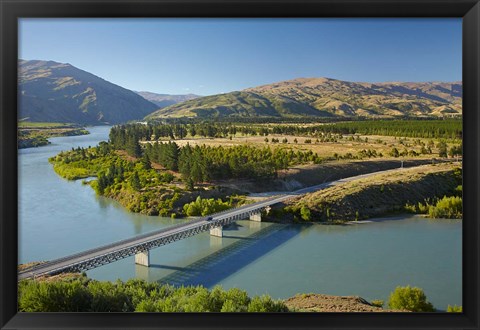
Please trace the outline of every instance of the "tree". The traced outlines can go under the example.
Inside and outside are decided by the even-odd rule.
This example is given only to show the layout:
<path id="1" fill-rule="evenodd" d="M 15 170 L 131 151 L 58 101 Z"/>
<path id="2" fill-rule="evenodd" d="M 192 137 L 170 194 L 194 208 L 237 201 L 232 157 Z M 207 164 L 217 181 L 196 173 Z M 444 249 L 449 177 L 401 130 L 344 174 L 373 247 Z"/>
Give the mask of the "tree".
<path id="1" fill-rule="evenodd" d="M 189 132 L 192 137 L 194 137 L 197 133 L 196 128 L 195 130 L 195 125 L 193 124 L 191 124 L 189 128 Z"/>
<path id="2" fill-rule="evenodd" d="M 103 195 L 104 193 L 105 188 L 107 187 L 106 178 L 102 173 L 100 173 L 97 180 L 97 186 L 96 184 L 97 189 L 96 190 L 99 195 Z"/>
<path id="3" fill-rule="evenodd" d="M 393 148 L 389 153 L 389 155 L 397 158 L 400 155 L 398 150 L 397 148 Z"/>
<path id="4" fill-rule="evenodd" d="M 131 136 L 127 142 L 126 149 L 127 152 L 130 156 L 138 158 L 142 156 L 142 150 L 140 145 L 136 137 L 134 135 L 132 138 Z"/>
<path id="5" fill-rule="evenodd" d="M 187 190 L 192 191 L 194 190 L 194 183 L 192 179 L 190 178 L 188 178 L 185 183 L 186 187 Z"/>
<path id="6" fill-rule="evenodd" d="M 462 154 L 462 147 L 461 145 L 459 146 L 452 146 L 449 150 L 448 155 L 453 158 L 453 157 L 457 156 L 461 156 Z"/>
<path id="7" fill-rule="evenodd" d="M 439 151 L 439 157 L 447 157 L 447 144 L 443 141 L 442 141 L 437 144 L 437 147 Z"/>
<path id="8" fill-rule="evenodd" d="M 139 176 L 137 171 L 135 171 L 132 176 L 131 176 L 129 181 L 130 185 L 133 189 L 138 191 L 139 190 L 141 189 L 141 185 Z"/>
<path id="9" fill-rule="evenodd" d="M 388 304 L 389 308 L 394 309 L 406 310 L 414 312 L 434 312 L 435 310 L 432 304 L 428 302 L 425 294 L 422 289 L 415 287 L 405 286 L 407 287 L 401 287 L 399 286 L 392 292 L 389 298 Z"/>
<path id="10" fill-rule="evenodd" d="M 141 160 L 142 166 L 143 166 L 145 170 L 150 170 L 152 168 L 151 165 L 150 159 L 148 155 L 149 154 L 145 154 L 142 158 Z"/>

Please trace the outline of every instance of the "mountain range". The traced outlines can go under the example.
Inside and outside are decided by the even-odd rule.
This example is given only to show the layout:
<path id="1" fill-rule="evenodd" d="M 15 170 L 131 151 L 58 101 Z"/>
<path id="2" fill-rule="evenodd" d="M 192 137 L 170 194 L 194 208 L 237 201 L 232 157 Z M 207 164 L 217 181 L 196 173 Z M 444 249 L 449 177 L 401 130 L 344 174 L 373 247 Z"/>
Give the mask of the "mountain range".
<path id="1" fill-rule="evenodd" d="M 378 83 L 350 82 L 327 78 L 301 78 L 250 88 L 240 91 L 201 97 L 194 94 L 178 95 L 160 94 L 149 92 L 134 92 L 114 84 L 69 64 L 36 60 L 26 61 L 20 59 L 18 80 L 19 106 L 19 119 L 31 121 L 76 123 L 86 125 L 123 123 L 134 120 L 191 117 L 211 119 L 222 117 L 236 118 L 241 117 L 365 117 L 374 118 L 416 116 L 454 116 L 462 114 L 462 82 L 396 82 Z"/>
<path id="2" fill-rule="evenodd" d="M 141 119 L 152 112 L 158 109 L 158 106 L 129 90 L 109 82 L 90 73 L 79 69 L 69 64 L 46 61 L 34 60 L 28 61 L 20 60 L 18 70 L 19 119 L 31 121 L 76 123 L 81 124 L 114 124 Z"/>
<path id="3" fill-rule="evenodd" d="M 327 78 L 299 78 L 228 93 L 202 97 L 172 105 L 159 110 L 147 116 L 147 119 L 175 117 L 197 117 L 206 118 L 229 117 L 302 117 L 308 116 L 323 117 L 389 117 L 412 116 L 445 116 L 462 115 L 462 82 L 425 82 L 419 83 L 399 82 L 377 83 L 350 82 Z"/>

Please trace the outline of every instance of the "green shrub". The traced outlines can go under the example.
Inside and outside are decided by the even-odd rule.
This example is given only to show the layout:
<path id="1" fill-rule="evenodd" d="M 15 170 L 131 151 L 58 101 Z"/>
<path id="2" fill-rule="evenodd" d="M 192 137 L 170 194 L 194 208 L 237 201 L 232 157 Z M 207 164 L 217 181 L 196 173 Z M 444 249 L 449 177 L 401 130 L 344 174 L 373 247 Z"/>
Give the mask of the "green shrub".
<path id="1" fill-rule="evenodd" d="M 311 221 L 311 212 L 309 208 L 305 206 L 302 206 L 300 210 L 300 214 L 302 219 L 306 221 Z"/>
<path id="2" fill-rule="evenodd" d="M 373 300 L 369 303 L 373 306 L 383 308 L 384 302 L 383 300 Z"/>
<path id="3" fill-rule="evenodd" d="M 19 286 L 19 300 L 18 302 L 19 310 L 25 312 L 74 312 L 89 311 L 92 303 L 92 295 L 89 291 L 80 281 L 68 282 L 59 281 L 51 282 L 46 282 L 26 281 L 23 285 Z"/>
<path id="4" fill-rule="evenodd" d="M 437 202 L 435 206 L 429 208 L 428 213 L 430 217 L 435 218 L 462 218 L 462 213 L 463 209 L 462 202 L 462 197 L 456 196 L 448 197 L 444 196 L 442 199 Z"/>
<path id="5" fill-rule="evenodd" d="M 220 199 L 215 200 L 214 198 L 208 199 L 202 199 L 199 195 L 195 201 L 187 204 L 184 204 L 183 209 L 184 213 L 188 216 L 206 216 L 206 215 L 222 211 L 231 208 L 233 205 L 231 200 L 225 202 Z"/>
<path id="6" fill-rule="evenodd" d="M 453 305 L 455 306 L 448 305 L 447 310 L 447 312 L 454 313 L 462 313 L 463 311 L 463 310 L 462 306 Z"/>
<path id="7" fill-rule="evenodd" d="M 276 301 L 272 300 L 270 296 L 264 295 L 260 297 L 256 296 L 252 298 L 248 306 L 248 312 L 287 312 L 288 308 L 282 303 L 284 302 Z"/>
<path id="8" fill-rule="evenodd" d="M 389 308 L 393 309 L 406 310 L 414 312 L 434 312 L 435 310 L 432 304 L 428 302 L 425 294 L 422 289 L 415 287 L 405 286 L 407 287 L 397 287 L 391 294 L 389 298 L 388 304 Z"/>
<path id="9" fill-rule="evenodd" d="M 227 291 L 218 286 L 210 290 L 200 286 L 175 287 L 156 283 L 149 283 L 142 280 L 136 280 L 109 282 L 102 282 L 85 278 L 66 279 L 38 282 L 40 281 L 27 280 L 19 282 L 19 310 L 23 312 L 157 312 L 281 312 L 289 311 L 282 301 L 275 301 L 268 296 L 250 298 L 244 290 L 233 288 Z"/>

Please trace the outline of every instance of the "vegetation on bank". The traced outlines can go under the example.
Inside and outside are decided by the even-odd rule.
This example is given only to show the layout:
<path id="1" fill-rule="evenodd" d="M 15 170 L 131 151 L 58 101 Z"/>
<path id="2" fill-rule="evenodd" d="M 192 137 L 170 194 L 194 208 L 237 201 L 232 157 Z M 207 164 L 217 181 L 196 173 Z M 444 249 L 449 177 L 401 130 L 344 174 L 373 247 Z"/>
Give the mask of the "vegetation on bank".
<path id="1" fill-rule="evenodd" d="M 241 196 L 231 196 L 226 202 L 219 198 L 217 199 L 212 198 L 208 199 L 202 199 L 199 195 L 196 200 L 190 203 L 185 204 L 183 207 L 184 214 L 188 216 L 205 216 L 211 214 L 220 212 L 245 203 L 246 202 L 245 197 Z"/>
<path id="2" fill-rule="evenodd" d="M 231 198 L 225 201 L 217 199 L 220 197 L 224 198 L 227 194 L 220 189 L 204 189 L 197 186 L 213 177 L 219 178 L 236 177 L 254 177 L 260 180 L 275 176 L 279 165 L 283 168 L 292 162 L 307 158 L 308 154 L 273 153 L 265 149 L 257 149 L 253 147 L 227 148 L 178 147 L 175 143 L 159 144 L 144 149 L 126 146 L 126 152 L 134 153 L 138 151 L 138 158 L 123 154 L 114 148 L 111 143 L 102 142 L 95 148 L 80 148 L 60 153 L 50 159 L 56 173 L 69 180 L 91 177 L 98 178 L 88 182 L 98 195 L 114 198 L 131 211 L 154 215 L 168 216 L 173 214 L 188 215 L 204 215 L 238 205 L 245 201 L 240 198 Z M 261 168 L 263 160 L 273 166 L 269 168 Z M 203 199 L 193 192 L 203 191 Z M 276 157 L 283 160 L 274 163 Z"/>
<path id="3" fill-rule="evenodd" d="M 425 199 L 423 203 L 419 202 L 416 204 L 411 204 L 407 203 L 405 206 L 405 210 L 412 213 L 420 214 L 424 214 L 430 218 L 439 218 L 462 219 L 463 215 L 462 190 L 462 186 L 458 186 L 455 190 L 453 196 L 444 196 L 441 198 Z"/>
<path id="4" fill-rule="evenodd" d="M 18 147 L 19 149 L 23 148 L 36 147 L 49 144 L 48 138 L 60 136 L 65 136 L 86 135 L 90 133 L 83 128 L 73 124 L 54 123 L 28 122 L 22 121 L 18 123 Z"/>
<path id="5" fill-rule="evenodd" d="M 130 211 L 153 215 L 205 215 L 213 211 L 238 205 L 241 200 L 233 199 L 226 201 L 217 199 L 228 197 L 226 193 L 214 188 L 212 181 L 217 180 L 242 179 L 256 180 L 260 182 L 277 178 L 279 172 L 287 169 L 293 165 L 320 162 L 320 158 L 310 150 L 305 152 L 279 149 L 272 149 L 268 147 L 259 148 L 247 145 L 229 147 L 193 146 L 188 145 L 180 146 L 173 142 L 140 144 L 134 124 L 118 134 L 111 133 L 111 142 L 102 142 L 94 148 L 79 148 L 60 153 L 49 159 L 58 175 L 70 180 L 92 177 L 98 178 L 88 182 L 99 195 L 116 199 Z M 191 193 L 202 191 L 201 200 L 204 205 L 196 206 L 198 194 Z M 218 198 L 213 202 L 209 201 L 210 198 Z"/>
<path id="6" fill-rule="evenodd" d="M 283 302 L 274 300 L 269 295 L 249 297 L 245 290 L 234 288 L 225 291 L 219 285 L 210 290 L 200 286 L 176 287 L 132 279 L 125 282 L 119 280 L 115 282 L 102 282 L 90 279 L 85 276 L 80 276 L 61 280 L 49 281 L 26 280 L 19 282 L 19 311 L 24 312 L 287 312 L 288 309 Z"/>
<path id="7" fill-rule="evenodd" d="M 405 205 L 416 205 L 425 201 L 425 197 L 431 200 L 444 196 L 451 197 L 456 195 L 462 179 L 461 168 L 454 164 L 437 164 L 377 175 L 333 186 L 323 190 L 305 195 L 289 202 L 283 210 L 273 210 L 272 218 L 281 217 L 295 221 L 312 221 L 339 222 L 361 220 L 380 216 L 394 212 L 400 212 L 405 211 Z M 449 210 L 451 205 L 459 206 L 456 198 L 454 204 L 442 202 L 439 207 L 446 203 Z M 451 213 L 440 213 L 445 207 L 440 207 L 435 211 L 438 216 Z M 462 210 L 455 207 L 455 212 Z"/>
<path id="8" fill-rule="evenodd" d="M 332 154 L 325 154 L 320 157 L 317 152 L 306 147 L 291 147 L 299 142 L 296 138 L 291 141 L 271 138 L 268 142 L 279 145 L 250 144 L 214 145 L 182 143 L 174 139 L 197 134 L 209 136 L 218 136 L 218 134 L 236 134 L 237 126 L 226 123 L 203 122 L 205 123 L 176 123 L 171 125 L 157 124 L 148 125 L 138 124 L 116 126 L 111 129 L 109 142 L 102 142 L 95 148 L 77 148 L 67 152 L 63 152 L 50 159 L 56 172 L 63 177 L 71 180 L 96 176 L 96 179 L 88 182 L 99 195 L 115 199 L 131 211 L 152 215 L 172 216 L 183 215 L 206 215 L 212 210 L 236 206 L 226 199 L 234 191 L 217 189 L 216 184 L 223 184 L 230 180 L 249 180 L 262 184 L 285 180 L 289 169 L 296 166 L 320 164 L 328 160 L 346 160 L 375 158 L 385 156 L 373 148 L 357 148 L 343 149 L 357 152 L 339 155 L 335 148 L 331 149 Z M 389 144 L 376 138 L 376 142 L 387 148 L 391 145 L 404 148 L 399 150 L 393 147 L 389 154 L 392 158 L 401 157 L 413 157 L 432 154 L 434 147 L 441 157 L 447 157 L 447 151 L 452 157 L 461 154 L 461 145 L 452 144 L 449 151 L 447 143 L 442 140 L 436 144 L 431 140 L 413 139 L 395 138 L 395 145 L 391 137 Z M 268 135 L 269 131 L 290 133 L 294 130 L 308 130 L 293 132 L 300 133 L 317 134 L 322 141 L 347 140 L 346 145 L 357 146 L 371 143 L 368 137 L 353 136 L 343 137 L 342 132 L 331 132 L 325 129 L 329 124 L 308 126 L 274 125 L 262 125 L 240 126 L 245 134 L 261 134 Z M 305 221 L 309 221 L 318 215 L 306 205 L 286 209 Z M 328 208 L 325 212 L 327 220 L 335 217 L 338 213 Z M 355 210 L 355 220 L 366 216 Z M 420 126 L 411 124 L 412 131 L 419 132 Z M 304 146 L 312 144 L 313 139 L 304 139 Z M 166 136 L 170 141 L 158 141 L 158 136 Z M 199 196 L 205 205 L 195 205 Z M 431 134 L 441 136 L 443 131 L 438 130 Z"/>
<path id="9" fill-rule="evenodd" d="M 407 287 L 397 287 L 391 294 L 389 298 L 388 304 L 389 308 L 393 309 L 406 310 L 414 312 L 434 312 L 435 310 L 434 306 L 428 301 L 426 296 L 422 289 L 415 287 L 405 286 Z"/>
<path id="10" fill-rule="evenodd" d="M 275 300 L 267 295 L 249 297 L 246 291 L 236 288 L 226 290 L 217 285 L 210 290 L 202 286 L 186 286 L 176 287 L 169 285 L 147 282 L 143 280 L 131 279 L 125 282 L 118 280 L 114 282 L 89 279 L 85 274 L 64 274 L 32 280 L 23 280 L 18 283 L 18 308 L 20 312 L 363 312 L 403 311 L 418 312 L 436 312 L 435 308 L 428 300 L 422 289 L 408 286 L 404 287 L 397 287 L 390 295 L 387 306 L 392 310 L 383 310 L 384 301 L 378 300 L 373 300 L 369 302 L 359 297 L 349 297 L 329 296 L 317 294 L 299 294 L 285 300 Z M 461 312 L 463 306 L 449 305 L 446 312 Z"/>
<path id="11" fill-rule="evenodd" d="M 143 159 L 130 161 L 122 157 L 107 143 L 101 142 L 98 146 L 90 148 L 79 148 L 69 151 L 60 153 L 56 156 L 49 159 L 53 165 L 55 172 L 64 178 L 71 180 L 90 177 L 98 178 L 88 182 L 96 192 L 99 195 L 115 199 L 132 212 L 139 212 L 151 215 L 170 215 L 174 207 L 174 203 L 181 197 L 183 190 L 170 184 L 174 178 L 172 174 L 155 170 Z"/>

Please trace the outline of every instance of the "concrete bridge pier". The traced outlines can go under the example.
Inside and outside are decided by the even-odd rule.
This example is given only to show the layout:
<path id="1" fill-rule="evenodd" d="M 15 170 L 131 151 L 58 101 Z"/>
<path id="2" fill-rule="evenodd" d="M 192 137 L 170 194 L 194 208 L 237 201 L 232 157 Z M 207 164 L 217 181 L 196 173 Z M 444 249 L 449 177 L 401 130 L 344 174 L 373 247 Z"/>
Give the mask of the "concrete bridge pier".
<path id="1" fill-rule="evenodd" d="M 253 221 L 261 222 L 261 212 L 259 212 L 257 213 L 251 214 L 249 218 L 252 222 Z"/>
<path id="2" fill-rule="evenodd" d="M 210 235 L 212 236 L 219 237 L 223 237 L 223 226 L 218 226 L 220 227 L 215 227 L 210 229 Z"/>
<path id="3" fill-rule="evenodd" d="M 150 254 L 149 256 L 149 250 L 145 251 L 139 252 L 136 254 L 135 255 L 135 263 L 141 265 L 148 267 L 149 267 L 150 264 L 149 261 Z"/>

